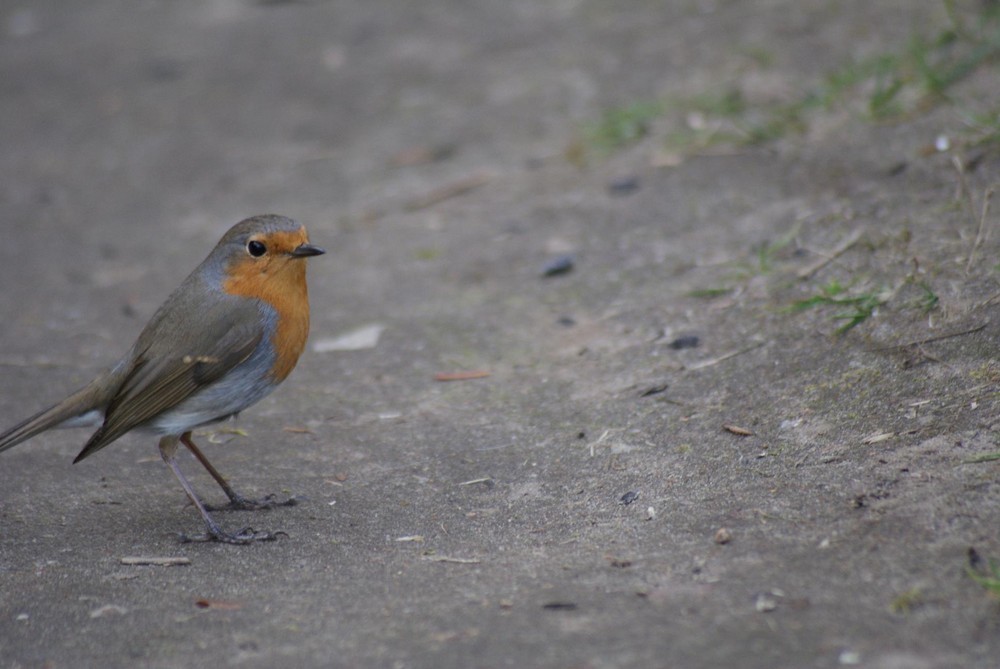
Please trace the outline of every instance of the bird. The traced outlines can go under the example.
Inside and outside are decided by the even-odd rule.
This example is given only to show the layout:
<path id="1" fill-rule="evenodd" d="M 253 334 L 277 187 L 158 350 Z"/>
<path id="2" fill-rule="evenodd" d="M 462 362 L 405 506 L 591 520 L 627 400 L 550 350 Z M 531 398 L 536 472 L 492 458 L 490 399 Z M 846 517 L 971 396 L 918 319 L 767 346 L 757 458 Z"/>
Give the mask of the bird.
<path id="1" fill-rule="evenodd" d="M 187 448 L 219 484 L 235 509 L 254 509 L 296 503 L 295 498 L 278 504 L 271 495 L 256 501 L 238 494 L 195 444 L 191 434 L 195 428 L 233 417 L 271 393 L 293 370 L 306 344 L 310 322 L 305 260 L 326 252 L 310 242 L 305 227 L 291 218 L 270 214 L 248 217 L 228 230 L 207 257 L 160 306 L 126 354 L 86 386 L 0 434 L 0 453 L 51 428 L 97 427 L 73 462 L 86 459 L 132 430 L 159 436 L 159 451 L 207 526 L 204 535 L 181 535 L 181 541 L 216 541 L 235 545 L 275 539 L 283 533 L 259 532 L 249 527 L 228 534 L 218 525 L 181 471 L 176 458 L 180 444 Z"/>

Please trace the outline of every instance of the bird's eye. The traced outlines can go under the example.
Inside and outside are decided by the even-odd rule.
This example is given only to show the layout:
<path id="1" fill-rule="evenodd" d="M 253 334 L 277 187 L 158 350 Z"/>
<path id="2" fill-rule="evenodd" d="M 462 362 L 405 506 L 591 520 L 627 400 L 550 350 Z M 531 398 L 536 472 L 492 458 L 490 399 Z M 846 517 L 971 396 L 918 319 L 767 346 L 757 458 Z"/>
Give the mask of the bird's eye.
<path id="1" fill-rule="evenodd" d="M 267 251 L 265 244 L 257 240 L 252 240 L 247 243 L 247 250 L 250 255 L 254 257 L 262 257 Z"/>

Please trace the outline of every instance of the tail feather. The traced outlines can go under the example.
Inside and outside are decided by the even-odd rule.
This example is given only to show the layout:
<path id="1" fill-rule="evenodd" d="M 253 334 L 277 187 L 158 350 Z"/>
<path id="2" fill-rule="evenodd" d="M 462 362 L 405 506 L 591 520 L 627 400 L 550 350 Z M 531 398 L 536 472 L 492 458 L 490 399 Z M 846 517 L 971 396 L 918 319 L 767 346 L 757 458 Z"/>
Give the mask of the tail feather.
<path id="1" fill-rule="evenodd" d="M 0 435 L 0 453 L 46 430 L 62 426 L 66 427 L 98 425 L 102 422 L 101 407 L 103 398 L 94 391 L 94 384 L 90 384 L 70 396 L 61 402 L 30 417 Z"/>

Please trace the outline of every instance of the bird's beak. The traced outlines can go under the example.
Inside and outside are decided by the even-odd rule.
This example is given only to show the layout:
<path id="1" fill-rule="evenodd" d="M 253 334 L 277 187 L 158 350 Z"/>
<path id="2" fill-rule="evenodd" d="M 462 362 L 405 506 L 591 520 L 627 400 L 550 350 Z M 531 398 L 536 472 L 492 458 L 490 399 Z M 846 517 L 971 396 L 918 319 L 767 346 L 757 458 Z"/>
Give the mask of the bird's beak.
<path id="1" fill-rule="evenodd" d="M 324 249 L 308 243 L 303 243 L 290 252 L 290 256 L 298 258 L 302 258 L 321 255 L 325 253 Z"/>

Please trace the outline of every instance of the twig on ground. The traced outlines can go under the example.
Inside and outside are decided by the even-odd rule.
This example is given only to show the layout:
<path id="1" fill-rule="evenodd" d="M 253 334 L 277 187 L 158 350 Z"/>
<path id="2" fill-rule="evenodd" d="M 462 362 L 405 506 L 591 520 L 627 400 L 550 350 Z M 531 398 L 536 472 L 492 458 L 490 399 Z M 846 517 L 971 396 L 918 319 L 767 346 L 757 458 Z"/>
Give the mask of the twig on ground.
<path id="1" fill-rule="evenodd" d="M 468 370 L 470 371 L 448 372 L 439 372 L 434 375 L 434 381 L 447 382 L 471 380 L 486 378 L 490 376 L 491 372 L 484 370 Z"/>
<path id="2" fill-rule="evenodd" d="M 421 557 L 424 561 L 443 562 L 461 564 L 479 564 L 481 560 L 473 558 L 472 559 L 453 557 L 442 555 L 429 555 Z"/>
<path id="3" fill-rule="evenodd" d="M 144 566 L 148 565 L 155 566 L 182 566 L 191 564 L 190 558 L 184 557 L 120 557 L 120 563 L 124 565 L 137 566 Z"/>
<path id="4" fill-rule="evenodd" d="M 967 261 L 965 271 L 968 274 L 975 259 L 976 253 L 985 240 L 986 236 L 986 220 L 989 212 L 990 204 L 997 186 L 992 186 L 984 193 L 977 235 Z"/>
<path id="5" fill-rule="evenodd" d="M 684 365 L 684 369 L 688 371 L 694 371 L 718 364 L 732 358 L 746 353 L 764 346 L 767 342 L 761 341 L 753 344 L 742 349 L 736 350 L 715 358 Z"/>
<path id="6" fill-rule="evenodd" d="M 797 278 L 802 279 L 807 279 L 855 245 L 860 239 L 864 233 L 863 228 L 856 228 L 850 235 L 829 251 L 824 253 L 820 253 L 821 257 L 814 262 L 801 269 L 797 273 Z"/>
<path id="7" fill-rule="evenodd" d="M 957 155 L 952 155 L 952 163 L 955 168 L 958 175 L 958 188 L 954 199 L 964 199 L 968 207 L 970 219 L 975 221 L 976 217 L 973 197 L 966 178 L 965 167 L 962 161 Z"/>
<path id="8" fill-rule="evenodd" d="M 492 477 L 483 477 L 458 483 L 459 486 L 467 486 L 476 484 L 492 482 L 493 481 Z"/>
<path id="9" fill-rule="evenodd" d="M 911 347 L 912 346 L 918 346 L 950 338 L 962 336 L 974 333 L 985 329 L 989 323 L 984 323 L 966 330 L 938 335 L 932 337 L 878 348 L 874 349 L 875 352 L 887 351 Z"/>

